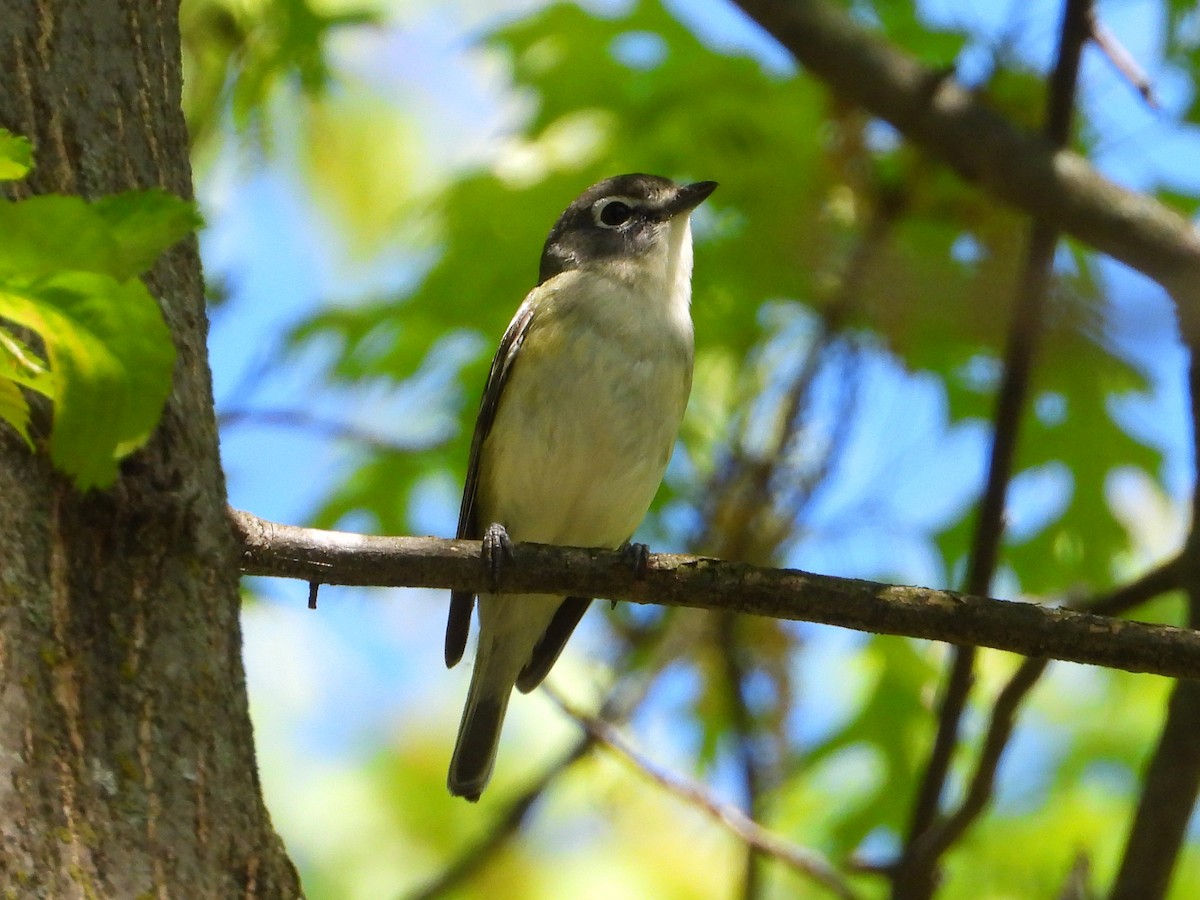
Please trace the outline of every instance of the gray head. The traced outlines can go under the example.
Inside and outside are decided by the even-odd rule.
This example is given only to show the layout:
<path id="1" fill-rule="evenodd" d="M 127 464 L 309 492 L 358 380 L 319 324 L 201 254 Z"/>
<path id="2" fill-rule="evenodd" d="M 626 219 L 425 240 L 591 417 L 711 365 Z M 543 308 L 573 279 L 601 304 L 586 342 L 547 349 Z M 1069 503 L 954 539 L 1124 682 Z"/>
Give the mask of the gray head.
<path id="1" fill-rule="evenodd" d="M 671 220 L 681 215 L 686 216 L 715 190 L 717 182 L 708 181 L 679 186 L 667 178 L 643 174 L 626 174 L 607 179 L 588 188 L 563 212 L 549 234 L 542 255 L 539 274 L 539 284 L 563 272 L 592 263 L 640 257 L 650 254 L 664 242 Z"/>

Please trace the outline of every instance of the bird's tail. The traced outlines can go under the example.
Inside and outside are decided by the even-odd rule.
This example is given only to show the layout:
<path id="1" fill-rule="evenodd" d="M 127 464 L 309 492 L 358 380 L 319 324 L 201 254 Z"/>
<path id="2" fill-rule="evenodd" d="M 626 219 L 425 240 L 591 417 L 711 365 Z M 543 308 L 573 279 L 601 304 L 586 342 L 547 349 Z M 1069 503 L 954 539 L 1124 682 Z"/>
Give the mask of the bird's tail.
<path id="1" fill-rule="evenodd" d="M 449 770 L 447 784 L 451 794 L 476 802 L 491 777 L 502 725 L 517 673 L 500 671 L 506 661 L 503 654 L 493 654 L 481 639 L 473 669 L 467 698 Z"/>

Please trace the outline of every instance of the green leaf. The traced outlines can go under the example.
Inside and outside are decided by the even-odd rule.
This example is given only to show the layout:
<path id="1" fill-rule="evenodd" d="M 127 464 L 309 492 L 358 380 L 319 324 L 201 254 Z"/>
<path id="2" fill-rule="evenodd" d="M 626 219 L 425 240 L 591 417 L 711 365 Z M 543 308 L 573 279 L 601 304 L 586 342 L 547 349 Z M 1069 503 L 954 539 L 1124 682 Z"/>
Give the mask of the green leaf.
<path id="1" fill-rule="evenodd" d="M 30 411 L 28 403 L 20 388 L 25 387 L 52 398 L 56 393 L 56 381 L 43 360 L 20 340 L 4 328 L 0 328 L 0 418 L 12 425 L 30 448 L 35 448 L 28 430 Z"/>
<path id="2" fill-rule="evenodd" d="M 54 397 L 57 392 L 56 382 L 44 359 L 13 334 L 5 329 L 0 327 L 0 377 L 36 391 L 47 397 Z"/>
<path id="3" fill-rule="evenodd" d="M 54 402 L 54 421 L 48 445 L 54 463 L 73 476 L 80 489 L 110 484 L 117 477 L 116 461 L 145 442 L 159 417 L 169 389 L 175 351 L 157 303 L 138 278 L 167 249 L 200 224 L 194 204 L 159 190 L 122 193 L 89 203 L 78 197 L 47 195 L 16 202 L 0 201 L 0 301 L 0 317 L 37 333 L 50 364 L 8 331 L 0 330 L 0 414 L 28 441 L 29 408 L 19 386 L 42 393 Z"/>
<path id="4" fill-rule="evenodd" d="M 29 406 L 16 383 L 0 375 L 0 419 L 11 424 L 32 451 L 34 446 L 28 430 L 29 420 Z"/>
<path id="5" fill-rule="evenodd" d="M 100 216 L 117 246 L 118 260 L 114 277 L 130 277 L 148 270 L 162 253 L 184 237 L 202 226 L 202 220 L 194 204 L 160 189 L 127 192 L 102 198 L 92 204 L 92 210 Z"/>
<path id="6" fill-rule="evenodd" d="M 193 204 L 159 190 L 123 193 L 91 203 L 75 196 L 43 195 L 19 202 L 0 202 L 0 233 L 6 237 L 0 245 L 0 277 L 37 278 L 65 271 L 93 272 L 122 281 L 144 272 L 161 253 L 201 223 Z"/>
<path id="7" fill-rule="evenodd" d="M 24 177 L 32 167 L 33 163 L 32 145 L 28 139 L 0 128 L 0 181 L 16 180 Z"/>
<path id="8" fill-rule="evenodd" d="M 58 386 L 50 448 L 53 463 L 73 476 L 79 489 L 110 485 L 117 476 L 117 460 L 145 442 L 159 417 L 168 394 L 175 351 L 157 303 L 138 279 L 121 282 L 102 274 L 68 272 L 32 281 L 23 288 L 0 288 L 0 317 L 36 331 L 45 345 Z"/>
<path id="9" fill-rule="evenodd" d="M 0 202 L 0 232 L 6 236 L 0 247 L 0 278 L 37 278 L 66 270 L 105 272 L 116 255 L 116 246 L 105 228 L 105 224 L 82 198 L 54 195 L 34 197 L 20 202 Z"/>
<path id="10" fill-rule="evenodd" d="M 874 11 L 891 41 L 903 47 L 919 60 L 927 65 L 944 68 L 952 67 L 967 39 L 967 34 L 956 30 L 942 30 L 932 29 L 918 17 L 916 4 L 888 2 L 874 4 Z"/>

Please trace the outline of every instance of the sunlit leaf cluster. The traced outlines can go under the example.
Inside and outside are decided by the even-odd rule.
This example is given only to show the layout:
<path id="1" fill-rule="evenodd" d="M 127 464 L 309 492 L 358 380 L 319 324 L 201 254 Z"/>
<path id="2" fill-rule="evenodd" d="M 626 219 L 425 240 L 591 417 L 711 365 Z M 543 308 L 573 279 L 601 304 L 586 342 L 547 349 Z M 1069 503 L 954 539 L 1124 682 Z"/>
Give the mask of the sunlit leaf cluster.
<path id="1" fill-rule="evenodd" d="M 78 197 L 45 195 L 18 201 L 0 200 L 0 356 L 0 417 L 19 433 L 32 450 L 41 431 L 32 422 L 31 393 L 49 400 L 52 420 L 46 439 L 51 459 L 83 489 L 108 485 L 116 478 L 118 461 L 145 443 L 157 422 L 170 388 L 175 351 L 157 302 L 137 276 L 149 269 L 160 254 L 199 224 L 193 205 L 160 191 L 141 191 L 105 197 L 90 203 Z M 10 179 L 24 177 L 33 161 L 29 143 L 0 129 L 0 171 Z"/>

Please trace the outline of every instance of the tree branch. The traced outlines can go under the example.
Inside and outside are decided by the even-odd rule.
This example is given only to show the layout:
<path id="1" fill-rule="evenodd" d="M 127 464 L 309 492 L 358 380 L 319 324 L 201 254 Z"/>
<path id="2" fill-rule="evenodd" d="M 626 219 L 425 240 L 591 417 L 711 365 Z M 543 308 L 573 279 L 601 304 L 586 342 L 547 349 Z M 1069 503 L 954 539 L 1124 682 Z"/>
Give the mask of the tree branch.
<path id="1" fill-rule="evenodd" d="M 1004 529 L 1004 511 L 1036 351 L 1041 337 L 1054 255 L 1060 234 L 1055 227 L 1037 219 L 1031 224 L 1027 250 L 1007 336 L 1002 383 L 997 393 L 991 450 L 985 489 L 980 505 L 970 552 L 966 589 L 970 594 L 988 593 L 998 561 Z M 937 859 L 983 810 L 992 793 L 990 782 L 974 791 L 960 807 L 950 826 L 937 822 L 942 796 L 958 740 L 959 726 L 974 679 L 975 647 L 955 647 L 942 702 L 934 746 L 920 786 L 901 865 L 894 881 L 895 895 L 913 900 L 931 896 L 935 888 Z M 1047 116 L 1043 134 L 1055 149 L 1068 144 L 1083 46 L 1091 33 L 1091 0 L 1066 0 L 1056 63 L 1047 88 Z M 991 779 L 1012 727 L 1021 697 L 1035 683 L 1045 665 L 1028 669 L 1028 687 L 1016 694 L 1003 727 L 989 732 L 1002 738 L 1000 745 L 989 748 L 996 758 L 980 760 L 980 773 Z"/>
<path id="2" fill-rule="evenodd" d="M 1114 589 L 1107 594 L 1077 603 L 1067 603 L 1068 607 L 1097 615 L 1108 616 L 1118 616 L 1145 602 L 1173 590 L 1183 588 L 1184 559 L 1181 553 L 1126 584 Z"/>
<path id="3" fill-rule="evenodd" d="M 1143 788 L 1109 900 L 1158 900 L 1166 895 L 1200 787 L 1200 683 L 1182 682 L 1175 684 L 1168 702 L 1166 718 L 1157 746 L 1147 764 Z M 1178 567 L 1189 601 L 1189 627 L 1200 628 L 1200 482 L 1193 486 L 1191 527 Z M 1189 383 L 1194 454 L 1200 452 L 1200 347 L 1190 346 Z"/>
<path id="4" fill-rule="evenodd" d="M 1111 900 L 1158 900 L 1165 897 L 1200 785 L 1200 683 L 1189 681 L 1175 684 L 1168 702 L 1166 718 L 1158 744 L 1147 766 L 1143 787 L 1115 883 L 1109 896 Z"/>
<path id="5" fill-rule="evenodd" d="M 516 545 L 516 556 L 504 571 L 498 588 L 504 591 L 604 597 L 638 603 L 729 610 L 789 620 L 814 622 L 872 632 L 991 647 L 1023 654 L 1175 677 L 1200 679 L 1200 631 L 1112 619 L 1029 603 L 989 599 L 952 592 L 748 565 L 689 555 L 651 554 L 645 573 L 635 572 L 619 551 L 556 547 L 527 543 Z M 487 568 L 480 562 L 480 542 L 422 537 L 377 537 L 280 525 L 238 510 L 229 510 L 231 523 L 242 546 L 241 567 L 244 574 L 293 578 L 328 584 L 423 587 L 482 591 L 492 590 Z"/>
<path id="6" fill-rule="evenodd" d="M 1021 703 L 1045 671 L 1050 660 L 1044 658 L 1026 658 L 1000 693 L 993 707 L 983 746 L 965 797 L 954 813 L 935 822 L 930 829 L 917 837 L 914 856 L 922 860 L 935 860 L 959 839 L 986 807 L 993 794 L 996 774 L 1003 754 L 1016 723 L 1016 716 Z"/>
<path id="7" fill-rule="evenodd" d="M 965 831 L 990 799 L 994 790 L 995 778 L 1003 752 L 1011 735 L 1020 705 L 1046 670 L 1049 662 L 1046 658 L 1027 657 L 999 693 L 994 703 L 975 769 L 959 807 L 952 813 L 937 821 L 918 843 L 915 855 L 939 854 L 950 847 Z M 1068 606 L 1097 614 L 1115 615 L 1181 586 L 1181 557 L 1176 557 L 1107 594 Z M 899 862 L 872 870 L 894 877 Z M 1068 879 L 1068 886 L 1087 875 L 1085 871 Z"/>
<path id="8" fill-rule="evenodd" d="M 634 748 L 612 724 L 600 718 L 586 714 L 571 705 L 555 691 L 545 686 L 543 691 L 568 716 L 581 726 L 589 737 L 621 757 L 641 774 L 717 821 L 754 850 L 778 860 L 800 874 L 820 884 L 843 900 L 856 900 L 858 895 L 832 865 L 821 854 L 786 841 L 762 826 L 735 806 L 721 803 L 701 785 L 677 774 L 662 770 Z"/>
<path id="9" fill-rule="evenodd" d="M 739 617 L 732 613 L 719 613 L 710 617 L 714 630 L 715 648 L 720 656 L 730 709 L 732 737 L 735 743 L 734 752 L 740 771 L 745 801 L 745 817 L 753 823 L 763 819 L 764 775 L 759 746 L 759 736 L 745 691 L 747 674 L 742 657 Z M 763 885 L 759 864 L 759 854 L 763 847 L 747 839 L 747 855 L 741 893 L 742 900 L 756 900 L 762 895 Z"/>
<path id="10" fill-rule="evenodd" d="M 1022 131 L 942 72 L 932 70 L 870 32 L 832 4 L 818 0 L 737 0 L 739 6 L 782 44 L 803 65 L 843 97 L 894 125 L 904 136 L 1001 201 L 1016 207 L 1142 272 L 1162 284 L 1178 301 L 1187 331 L 1200 328 L 1200 235 L 1187 219 L 1148 196 L 1123 188 L 1104 178 L 1085 160 L 1069 151 L 1057 151 L 1043 137 Z"/>

